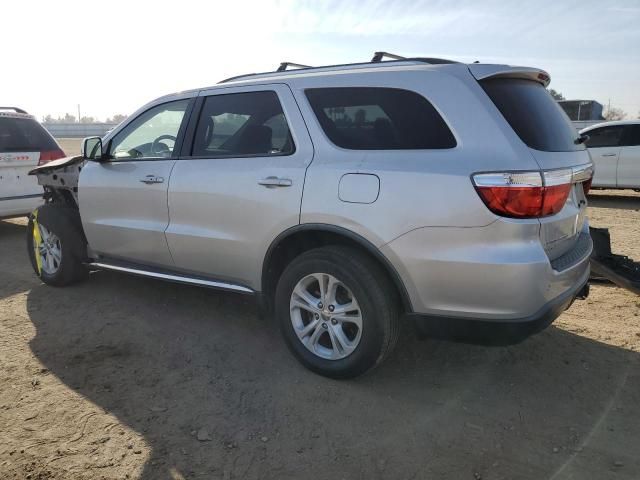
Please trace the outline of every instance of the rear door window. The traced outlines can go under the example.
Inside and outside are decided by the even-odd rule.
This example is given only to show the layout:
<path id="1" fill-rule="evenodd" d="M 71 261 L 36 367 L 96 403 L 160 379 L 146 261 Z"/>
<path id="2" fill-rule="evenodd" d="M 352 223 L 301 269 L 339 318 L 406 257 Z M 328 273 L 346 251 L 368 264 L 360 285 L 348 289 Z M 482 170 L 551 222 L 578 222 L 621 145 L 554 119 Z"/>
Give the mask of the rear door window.
<path id="1" fill-rule="evenodd" d="M 274 91 L 257 91 L 253 92 L 214 95 L 206 98 L 198 121 L 193 145 L 192 156 L 209 158 L 281 155 L 289 155 L 295 150 L 289 127 L 277 95 Z"/>
<path id="2" fill-rule="evenodd" d="M 305 94 L 324 132 L 333 143 L 341 148 L 358 150 L 448 149 L 456 146 L 455 138 L 439 113 L 427 99 L 415 92 L 399 89 L 371 87 L 346 87 L 342 88 L 322 88 L 306 89 Z"/>
<path id="3" fill-rule="evenodd" d="M 490 78 L 479 82 L 481 86 L 516 133 L 525 144 L 531 148 L 542 151 L 569 151 L 584 150 L 584 145 L 575 143 L 577 134 L 564 111 L 540 83 L 530 80 L 507 78 Z"/>
<path id="4" fill-rule="evenodd" d="M 59 150 L 58 146 L 51 136 L 38 122 L 33 119 L 27 118 L 5 117 L 0 117 L 0 152 L 37 152 L 53 150 Z"/>
<path id="5" fill-rule="evenodd" d="M 611 126 L 607 127 L 602 127 L 584 133 L 589 137 L 585 144 L 590 148 L 607 147 L 616 147 L 620 145 L 620 141 L 624 130 L 623 126 Z"/>

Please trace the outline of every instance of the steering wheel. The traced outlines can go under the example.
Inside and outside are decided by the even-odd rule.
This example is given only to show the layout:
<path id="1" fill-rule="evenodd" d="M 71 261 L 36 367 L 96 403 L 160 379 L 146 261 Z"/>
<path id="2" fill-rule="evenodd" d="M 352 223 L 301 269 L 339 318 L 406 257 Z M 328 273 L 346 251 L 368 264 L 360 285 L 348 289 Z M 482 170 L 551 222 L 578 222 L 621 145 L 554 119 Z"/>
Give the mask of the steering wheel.
<path id="1" fill-rule="evenodd" d="M 171 135 L 161 135 L 154 140 L 151 145 L 151 154 L 158 154 L 163 153 L 169 151 L 169 147 L 165 144 L 160 142 L 163 140 L 172 140 L 175 145 L 176 137 Z M 165 148 L 160 151 L 158 149 L 161 144 Z"/>

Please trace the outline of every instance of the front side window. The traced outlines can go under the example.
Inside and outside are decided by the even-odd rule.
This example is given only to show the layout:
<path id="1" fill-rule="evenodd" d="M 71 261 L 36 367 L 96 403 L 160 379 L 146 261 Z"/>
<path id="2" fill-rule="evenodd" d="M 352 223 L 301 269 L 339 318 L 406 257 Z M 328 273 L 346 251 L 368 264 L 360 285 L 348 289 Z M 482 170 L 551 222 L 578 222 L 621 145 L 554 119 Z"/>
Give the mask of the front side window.
<path id="1" fill-rule="evenodd" d="M 589 137 L 585 144 L 590 148 L 605 147 L 612 147 L 619 146 L 623 131 L 623 126 L 612 126 L 608 127 L 602 127 L 584 133 Z"/>
<path id="2" fill-rule="evenodd" d="M 289 155 L 295 150 L 289 128 L 277 94 L 272 91 L 253 92 L 217 95 L 207 97 L 202 108 L 195 134 L 192 152 L 192 156 L 209 158 L 226 157 Z"/>
<path id="3" fill-rule="evenodd" d="M 454 136 L 440 115 L 430 102 L 422 96 L 412 91 L 390 88 L 368 87 L 347 87 L 343 88 L 315 88 L 304 91 L 322 128 L 329 139 L 336 145 L 342 148 L 360 150 L 446 149 L 456 147 L 456 142 Z"/>
<path id="4" fill-rule="evenodd" d="M 629 125 L 625 126 L 623 136 L 621 142 L 621 146 L 640 146 L 640 124 L 633 125 Z"/>
<path id="5" fill-rule="evenodd" d="M 145 112 L 130 123 L 112 139 L 109 154 L 116 160 L 123 160 L 147 158 L 172 158 L 179 130 L 184 118 L 189 101 L 185 99 L 156 106 Z"/>

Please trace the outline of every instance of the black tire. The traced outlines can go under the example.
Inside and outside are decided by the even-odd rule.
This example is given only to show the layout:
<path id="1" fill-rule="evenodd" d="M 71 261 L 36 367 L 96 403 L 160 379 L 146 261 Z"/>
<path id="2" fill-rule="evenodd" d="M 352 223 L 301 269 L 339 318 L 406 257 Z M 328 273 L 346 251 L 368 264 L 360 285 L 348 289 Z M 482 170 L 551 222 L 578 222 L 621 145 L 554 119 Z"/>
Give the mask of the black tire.
<path id="1" fill-rule="evenodd" d="M 275 314 L 288 347 L 297 359 L 310 370 L 327 377 L 339 379 L 356 377 L 370 370 L 381 363 L 392 351 L 397 341 L 399 328 L 397 296 L 394 287 L 381 267 L 369 257 L 356 249 L 342 246 L 327 246 L 308 251 L 293 260 L 285 269 L 278 282 L 275 298 Z M 354 351 L 344 358 L 338 359 L 326 359 L 311 352 L 298 337 L 291 320 L 290 303 L 293 290 L 302 279 L 313 273 L 324 273 L 334 276 L 350 289 L 359 304 L 362 317 L 362 328 L 360 340 Z"/>
<path id="2" fill-rule="evenodd" d="M 37 219 L 33 216 L 35 212 L 29 215 L 27 234 L 27 245 L 29 257 L 34 270 L 44 283 L 53 286 L 65 286 L 85 279 L 89 273 L 85 264 L 86 258 L 87 244 L 82 229 L 78 211 L 68 206 L 57 204 L 47 204 L 36 209 Z M 48 273 L 38 266 L 34 246 L 34 221 L 42 225 L 59 238 L 61 249 L 61 261 L 54 273 Z"/>

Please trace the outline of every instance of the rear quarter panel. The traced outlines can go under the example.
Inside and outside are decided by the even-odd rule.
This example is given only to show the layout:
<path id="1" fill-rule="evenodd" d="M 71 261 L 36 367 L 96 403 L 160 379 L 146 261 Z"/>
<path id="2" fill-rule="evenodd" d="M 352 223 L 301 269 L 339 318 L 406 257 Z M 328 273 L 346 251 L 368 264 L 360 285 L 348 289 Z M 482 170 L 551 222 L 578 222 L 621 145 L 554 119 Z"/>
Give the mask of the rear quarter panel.
<path id="1" fill-rule="evenodd" d="M 376 245 L 380 246 L 413 229 L 424 227 L 476 227 L 489 225 L 498 218 L 488 210 L 477 195 L 470 178 L 473 172 L 501 169 L 507 170 L 538 169 L 538 165 L 524 146 L 512 140 L 513 134 L 502 129 L 494 120 L 485 102 L 486 96 L 463 65 L 438 68 L 402 68 L 344 76 L 339 75 L 304 78 L 292 83 L 291 87 L 304 115 L 316 149 L 316 157 L 307 172 L 300 223 L 327 223 L 341 226 L 360 234 Z M 451 149 L 358 151 L 339 148 L 330 142 L 321 128 L 304 94 L 305 89 L 309 88 L 363 86 L 398 88 L 414 91 L 428 99 L 441 114 L 456 138 L 457 146 Z M 338 190 L 341 177 L 348 173 L 364 173 L 376 175 L 380 178 L 380 191 L 376 202 L 365 204 L 340 201 Z"/>

